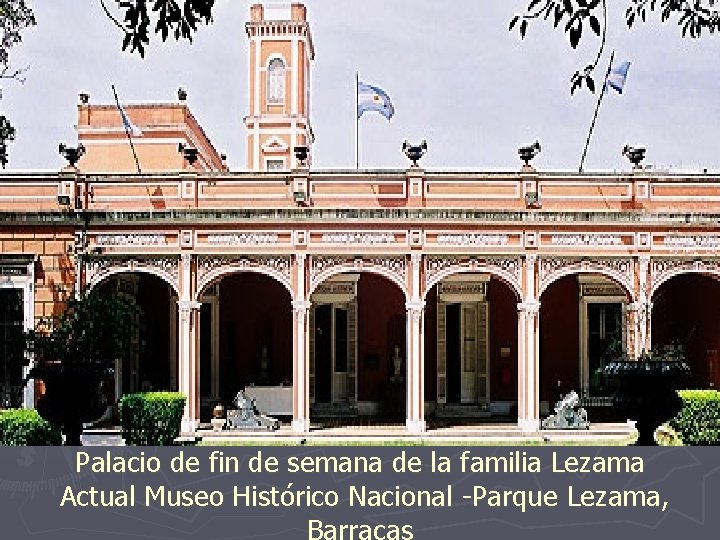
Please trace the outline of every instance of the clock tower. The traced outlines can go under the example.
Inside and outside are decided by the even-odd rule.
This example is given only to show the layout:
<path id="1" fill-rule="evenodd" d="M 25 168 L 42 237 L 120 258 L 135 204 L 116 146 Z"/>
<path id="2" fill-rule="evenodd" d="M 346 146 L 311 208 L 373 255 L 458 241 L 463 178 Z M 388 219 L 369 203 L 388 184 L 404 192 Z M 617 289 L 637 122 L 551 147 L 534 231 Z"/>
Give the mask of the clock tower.
<path id="1" fill-rule="evenodd" d="M 285 4 L 255 4 L 250 7 L 250 20 L 245 24 L 249 43 L 249 114 L 244 119 L 247 131 L 247 169 L 254 171 L 280 171 L 294 169 L 300 165 L 294 151 L 296 147 L 307 147 L 309 151 L 308 163 L 312 158 L 313 133 L 310 123 L 310 75 L 311 63 L 314 58 L 314 49 L 305 6 L 299 3 Z"/>

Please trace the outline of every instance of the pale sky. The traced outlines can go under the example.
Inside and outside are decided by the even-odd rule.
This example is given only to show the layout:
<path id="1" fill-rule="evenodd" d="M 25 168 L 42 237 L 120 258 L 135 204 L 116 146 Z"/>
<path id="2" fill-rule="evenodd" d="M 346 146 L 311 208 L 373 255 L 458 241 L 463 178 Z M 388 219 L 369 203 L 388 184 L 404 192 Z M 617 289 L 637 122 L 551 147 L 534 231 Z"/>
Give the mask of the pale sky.
<path id="1" fill-rule="evenodd" d="M 577 170 L 597 97 L 584 91 L 570 97 L 569 80 L 573 72 L 593 59 L 598 41 L 588 33 L 579 51 L 570 50 L 565 35 L 542 24 L 532 25 L 524 42 L 508 30 L 509 19 L 526 5 L 528 0 L 306 0 L 316 51 L 312 77 L 312 123 L 316 138 L 313 166 L 318 169 L 354 168 L 354 72 L 359 71 L 361 79 L 386 89 L 397 111 L 390 124 L 380 115 L 364 115 L 360 122 L 361 168 L 404 169 L 409 163 L 400 150 L 403 139 L 428 140 L 429 151 L 421 163 L 428 169 L 515 170 L 520 166 L 516 148 L 539 139 L 544 149 L 534 163 L 539 170 Z M 121 34 L 104 15 L 97 0 L 31 0 L 38 22 L 11 55 L 14 66 L 30 65 L 25 86 L 3 80 L 1 108 L 17 128 L 17 141 L 10 146 L 10 169 L 59 170 L 64 163 L 56 150 L 59 140 L 74 144 L 77 95 L 83 89 L 91 94 L 91 103 L 112 103 L 111 84 L 115 84 L 124 103 L 175 101 L 178 86 L 187 89 L 189 106 L 219 151 L 227 153 L 231 170 L 245 169 L 245 132 L 242 119 L 247 113 L 247 41 L 244 28 L 252 1 L 218 0 L 214 24 L 201 28 L 193 44 L 154 41 L 144 59 L 121 51 Z M 654 14 L 646 25 L 626 30 L 623 13 L 630 0 L 609 0 L 611 20 L 607 51 L 595 78 L 603 77 L 612 48 L 618 60 L 632 60 L 624 95 L 608 94 L 604 100 L 586 164 L 586 170 L 629 170 L 620 150 L 626 144 L 648 147 L 646 163 L 675 170 L 720 170 L 720 42 L 716 36 L 684 41 L 676 24 L 662 25 Z"/>

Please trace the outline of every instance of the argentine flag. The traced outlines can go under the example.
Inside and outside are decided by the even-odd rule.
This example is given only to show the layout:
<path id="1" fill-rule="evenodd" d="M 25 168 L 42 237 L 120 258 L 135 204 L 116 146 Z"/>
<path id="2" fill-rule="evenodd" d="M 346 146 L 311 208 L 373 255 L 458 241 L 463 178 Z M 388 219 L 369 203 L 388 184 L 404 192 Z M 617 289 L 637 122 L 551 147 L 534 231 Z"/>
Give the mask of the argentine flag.
<path id="1" fill-rule="evenodd" d="M 358 81 L 357 94 L 358 99 L 357 103 L 357 118 L 359 119 L 365 112 L 372 111 L 377 112 L 383 116 L 389 121 L 395 113 L 394 107 L 387 93 L 382 89 L 378 87 Z"/>
<path id="2" fill-rule="evenodd" d="M 622 94 L 631 62 L 627 61 L 624 61 L 616 67 L 614 67 L 609 71 L 605 87 L 606 93 L 610 87 L 615 90 L 620 94 Z"/>
<path id="3" fill-rule="evenodd" d="M 134 137 L 141 137 L 143 134 L 141 130 L 129 119 L 126 112 L 120 103 L 118 101 L 118 106 L 122 121 L 127 134 Z"/>

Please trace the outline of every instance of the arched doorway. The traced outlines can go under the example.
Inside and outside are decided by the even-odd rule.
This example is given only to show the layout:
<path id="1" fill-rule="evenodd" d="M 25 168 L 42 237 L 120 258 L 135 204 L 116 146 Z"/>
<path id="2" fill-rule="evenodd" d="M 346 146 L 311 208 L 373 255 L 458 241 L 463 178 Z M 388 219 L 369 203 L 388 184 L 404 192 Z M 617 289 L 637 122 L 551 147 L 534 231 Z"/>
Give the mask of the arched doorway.
<path id="1" fill-rule="evenodd" d="M 611 401 L 603 374 L 603 368 L 608 361 L 627 357 L 629 339 L 629 309 L 631 301 L 628 291 L 620 284 L 609 277 L 598 273 L 568 274 L 549 284 L 542 294 L 539 321 L 540 415 L 548 415 L 557 400 L 573 389 L 582 396 L 585 406 L 593 409 L 591 416 L 595 418 L 611 415 Z"/>
<path id="2" fill-rule="evenodd" d="M 132 339 L 133 353 L 130 358 L 116 364 L 113 378 L 106 386 L 106 391 L 111 402 L 115 402 L 124 394 L 146 391 L 178 391 L 178 365 L 176 339 L 177 309 L 175 293 L 170 285 L 161 278 L 151 274 L 136 272 L 122 272 L 111 275 L 95 285 L 99 290 L 114 294 L 125 294 L 134 298 L 140 310 L 136 334 Z"/>
<path id="3" fill-rule="evenodd" d="M 425 394 L 426 414 L 435 417 L 435 424 L 442 425 L 457 423 L 517 420 L 518 352 L 517 293 L 502 280 L 489 274 L 475 273 L 449 275 L 432 287 L 426 296 L 425 335 Z"/>
<path id="4" fill-rule="evenodd" d="M 201 400 L 200 421 L 209 422 L 213 406 L 219 403 L 230 406 L 240 389 L 255 398 L 260 411 L 275 417 L 292 417 L 293 358 L 292 335 L 292 309 L 290 293 L 285 286 L 273 278 L 259 273 L 243 271 L 223 275 L 206 285 L 197 296 L 200 303 L 199 350 L 199 385 Z"/>
<path id="5" fill-rule="evenodd" d="M 717 277 L 696 273 L 686 273 L 672 277 L 658 286 L 652 297 L 651 332 L 652 352 L 663 354 L 677 354 L 684 357 L 690 366 L 692 374 L 692 385 L 697 388 L 720 387 L 720 307 L 720 282 Z"/>
<path id="6" fill-rule="evenodd" d="M 394 283 L 382 276 L 367 272 L 337 274 L 324 280 L 315 287 L 310 297 L 311 303 L 309 318 L 309 386 L 312 420 L 331 425 L 359 416 L 371 416 L 404 425 L 406 408 L 407 361 L 406 346 L 406 313 L 404 292 Z"/>

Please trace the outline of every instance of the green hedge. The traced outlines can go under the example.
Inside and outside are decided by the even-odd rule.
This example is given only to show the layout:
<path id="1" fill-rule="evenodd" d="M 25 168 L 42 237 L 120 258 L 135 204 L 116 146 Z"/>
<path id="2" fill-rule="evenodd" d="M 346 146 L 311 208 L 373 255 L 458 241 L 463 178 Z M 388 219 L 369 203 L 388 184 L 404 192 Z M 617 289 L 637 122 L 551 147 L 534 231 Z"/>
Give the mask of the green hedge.
<path id="1" fill-rule="evenodd" d="M 124 395 L 120 401 L 120 410 L 122 429 L 122 436 L 127 445 L 146 446 L 163 446 L 172 445 L 174 441 L 179 435 L 185 402 L 185 396 L 179 393 L 169 392 L 150 392 Z"/>
<path id="2" fill-rule="evenodd" d="M 693 446 L 720 445 L 720 392 L 715 390 L 685 390 L 678 392 L 683 401 L 683 407 L 679 414 L 670 422 L 671 427 L 679 434 L 684 444 Z"/>
<path id="3" fill-rule="evenodd" d="M 2 410 L 0 414 L 0 446 L 43 446 L 62 445 L 62 438 L 60 430 L 46 421 L 34 410 Z"/>

